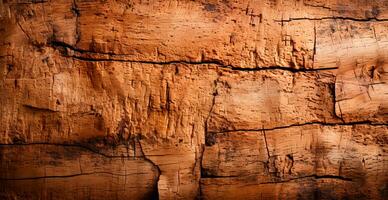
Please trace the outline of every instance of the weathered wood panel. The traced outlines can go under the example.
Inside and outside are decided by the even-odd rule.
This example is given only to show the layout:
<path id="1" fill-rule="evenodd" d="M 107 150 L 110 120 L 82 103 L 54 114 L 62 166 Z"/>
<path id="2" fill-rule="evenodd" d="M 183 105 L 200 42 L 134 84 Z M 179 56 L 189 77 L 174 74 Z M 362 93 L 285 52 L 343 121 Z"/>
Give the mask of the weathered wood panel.
<path id="1" fill-rule="evenodd" d="M 256 199 L 264 200 L 265 199 L 325 199 L 340 199 L 344 198 L 355 199 L 374 199 L 364 195 L 359 191 L 360 185 L 351 182 L 327 178 L 319 178 L 319 179 L 307 177 L 303 179 L 293 180 L 285 182 L 269 183 L 257 183 L 257 181 L 244 179 L 240 180 L 236 179 L 227 180 L 223 179 L 202 179 L 201 182 L 203 199 L 238 199 L 242 198 L 251 200 Z"/>
<path id="2" fill-rule="evenodd" d="M 239 198 L 258 199 L 276 198 L 283 199 L 290 195 L 291 199 L 301 196 L 308 199 L 310 195 L 314 195 L 314 190 L 320 194 L 317 198 L 329 199 L 335 197 L 345 196 L 352 198 L 385 199 L 386 195 L 388 156 L 386 149 L 388 131 L 386 126 L 356 125 L 327 126 L 319 125 L 307 125 L 269 130 L 214 133 L 208 135 L 202 162 L 202 173 L 201 186 L 202 194 L 205 199 L 211 199 L 225 197 L 232 199 L 236 197 L 232 194 L 228 197 L 228 193 L 238 193 Z M 236 191 L 241 187 L 249 189 L 247 193 Z M 306 188 L 309 193 L 303 194 L 302 188 Z M 279 188 L 270 191 L 269 187 Z"/>
<path id="3" fill-rule="evenodd" d="M 388 120 L 388 87 L 387 83 L 388 77 L 388 66 L 383 59 L 380 59 L 370 65 L 361 63 L 356 65 L 358 67 L 349 68 L 345 68 L 337 75 L 336 82 L 335 96 L 336 104 L 336 114 L 346 121 L 368 120 L 378 123 L 386 123 Z"/>
<path id="4" fill-rule="evenodd" d="M 348 61 L 353 60 L 354 56 L 347 56 L 343 57 L 343 53 L 350 52 L 355 55 L 359 55 L 358 46 L 363 45 L 368 49 L 380 50 L 375 46 L 387 42 L 387 37 L 385 28 L 377 37 L 369 30 L 359 33 L 366 26 L 384 27 L 387 16 L 386 11 L 388 7 L 385 1 L 375 1 L 371 3 L 364 1 L 347 2 L 331 1 L 292 1 L 288 2 L 280 1 L 241 1 L 231 2 L 183 1 L 156 1 L 151 4 L 139 1 L 104 1 L 100 2 L 76 1 L 69 1 L 48 2 L 39 4 L 24 4 L 8 3 L 3 10 L 3 15 L 11 15 L 11 21 L 16 19 L 17 23 L 14 28 L 27 35 L 26 39 L 37 45 L 43 46 L 53 41 L 70 46 L 76 51 L 76 56 L 100 59 L 120 59 L 137 61 L 160 62 L 182 61 L 193 62 L 217 62 L 243 68 L 254 68 L 270 66 L 283 66 L 295 68 L 329 68 Z M 338 44 L 335 40 L 329 45 L 325 44 L 332 34 L 324 32 L 343 28 L 344 23 L 353 28 L 355 34 L 362 37 L 353 49 L 349 49 L 345 46 L 352 45 L 350 40 L 341 40 Z M 336 44 L 343 51 L 337 51 Z M 26 13 L 20 17 L 17 13 Z M 50 21 L 45 17 L 50 15 Z"/>
<path id="5" fill-rule="evenodd" d="M 305 199 L 386 199 L 387 108 L 386 51 L 388 47 L 388 4 L 386 0 L 367 1 L 357 0 L 324 0 L 280 1 L 276 0 L 204 1 L 164 1 L 122 0 L 112 1 L 58 0 L 52 1 L 10 0 L 0 2 L 0 139 L 2 163 L 10 163 L 1 166 L 1 197 L 25 199 L 78 199 L 99 198 L 104 199 L 132 197 L 137 198 L 186 199 L 202 198 L 215 199 L 233 198 L 270 199 L 298 198 Z M 77 175 L 77 160 L 64 153 L 68 151 L 87 159 L 82 167 L 90 166 L 90 170 L 101 170 L 105 173 Z M 121 169 L 147 169 L 147 174 L 135 171 L 125 183 Z M 32 178 L 37 174 L 26 174 L 25 165 L 41 174 L 42 178 Z M 55 176 L 43 178 L 44 168 L 48 168 Z M 64 157 L 52 157 L 46 152 L 55 152 Z M 92 163 L 108 163 L 104 169 Z M 140 176 L 142 181 L 132 182 Z M 49 162 L 62 164 L 54 166 Z"/>
<path id="6" fill-rule="evenodd" d="M 111 157 L 93 152 L 84 148 L 73 146 L 56 145 L 46 144 L 35 144 L 31 145 L 3 145 L 0 147 L 1 157 L 1 170 L 0 174 L 1 190 L 1 199 L 108 199 L 112 198 L 123 199 L 150 199 L 158 195 L 157 181 L 159 173 L 156 167 L 151 163 L 143 159 L 131 159 L 127 157 Z"/>
<path id="7" fill-rule="evenodd" d="M 335 77 L 330 73 L 318 73 L 314 72 L 302 73 L 295 73 L 282 70 L 271 70 L 269 71 L 259 71 L 254 73 L 244 72 L 226 74 L 219 79 L 213 108 L 208 121 L 208 131 L 213 132 L 217 132 L 225 130 L 244 130 L 268 128 L 313 122 L 329 122 L 334 123 L 340 121 L 334 113 L 334 109 L 330 110 L 333 105 L 334 98 L 333 93 L 334 87 L 333 82 Z"/>

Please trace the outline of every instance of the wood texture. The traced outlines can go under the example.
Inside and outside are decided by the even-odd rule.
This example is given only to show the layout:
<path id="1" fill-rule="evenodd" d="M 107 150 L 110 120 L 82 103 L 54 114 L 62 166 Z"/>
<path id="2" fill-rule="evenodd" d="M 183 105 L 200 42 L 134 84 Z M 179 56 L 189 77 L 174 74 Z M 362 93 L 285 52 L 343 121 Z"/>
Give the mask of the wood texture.
<path id="1" fill-rule="evenodd" d="M 142 159 L 131 159 L 119 156 L 113 157 L 100 154 L 75 146 L 69 146 L 46 144 L 36 144 L 32 145 L 14 145 L 1 147 L 2 160 L 1 165 L 2 170 L 1 175 L 1 198 L 6 199 L 89 199 L 108 199 L 112 198 L 125 199 L 131 198 L 140 199 L 150 199 L 157 196 L 157 185 L 158 171 L 152 164 Z"/>
<path id="2" fill-rule="evenodd" d="M 84 0 L 7 0 L 0 3 L 0 199 L 297 199 L 388 199 L 388 84 L 388 2 L 384 0 L 367 1 L 355 0 L 289 0 L 190 1 L 160 0 L 149 1 L 125 0 L 88 1 Z"/>
<path id="3" fill-rule="evenodd" d="M 234 199 L 238 198 L 237 188 L 246 187 L 250 191 L 244 194 L 247 199 L 287 198 L 289 194 L 291 198 L 301 197 L 308 199 L 315 195 L 320 199 L 328 199 L 344 197 L 373 199 L 379 196 L 378 190 L 374 191 L 365 191 L 370 188 L 384 188 L 387 180 L 387 161 L 386 148 L 383 144 L 386 139 L 387 126 L 359 125 L 327 125 L 311 124 L 268 130 L 213 133 L 209 138 L 213 138 L 205 147 L 202 163 L 202 171 L 201 188 L 204 199 L 225 198 Z M 366 134 L 370 138 L 363 138 Z M 308 188 L 317 188 L 317 191 Z M 274 186 L 274 190 L 268 189 Z M 367 150 L 364 145 L 368 145 Z M 276 184 L 280 184 L 279 189 Z"/>

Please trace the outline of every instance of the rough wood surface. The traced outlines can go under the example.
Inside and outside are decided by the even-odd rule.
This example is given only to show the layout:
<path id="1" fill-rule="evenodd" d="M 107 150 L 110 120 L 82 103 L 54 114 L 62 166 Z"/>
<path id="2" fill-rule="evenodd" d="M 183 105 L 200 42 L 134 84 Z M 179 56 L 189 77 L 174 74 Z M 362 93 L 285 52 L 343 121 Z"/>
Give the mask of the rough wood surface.
<path id="1" fill-rule="evenodd" d="M 293 199 L 299 196 L 308 199 L 317 192 L 322 194 L 318 198 L 330 199 L 348 195 L 352 198 L 365 198 L 372 199 L 378 197 L 385 186 L 388 174 L 386 169 L 388 162 L 386 153 L 387 127 L 370 125 L 331 125 L 309 124 L 275 129 L 256 131 L 247 131 L 212 133 L 205 147 L 202 163 L 202 194 L 205 199 L 224 198 L 234 199 L 238 198 L 237 189 L 247 186 L 249 192 L 243 196 L 249 199 L 256 199 L 260 197 L 264 199 L 272 197 L 285 198 L 291 194 Z M 268 187 L 277 188 L 278 183 L 284 186 L 271 191 Z M 376 191 L 366 191 L 370 188 L 376 188 Z M 310 188 L 319 187 L 316 191 Z"/>
<path id="2" fill-rule="evenodd" d="M 107 199 L 115 198 L 122 199 L 132 198 L 139 199 L 150 199 L 157 196 L 157 186 L 158 171 L 152 164 L 140 158 L 137 159 L 118 156 L 108 156 L 101 154 L 75 146 L 44 144 L 33 144 L 28 145 L 14 145 L 1 147 L 2 160 L 1 165 L 2 170 L 1 173 L 1 198 L 6 199 Z"/>
<path id="3" fill-rule="evenodd" d="M 388 199 L 388 193 L 388 43 L 388 2 L 384 0 L 367 1 L 357 0 L 289 0 L 190 1 L 160 0 L 149 1 L 127 0 L 88 1 L 84 0 L 7 0 L 0 3 L 0 199 L 276 199 Z"/>

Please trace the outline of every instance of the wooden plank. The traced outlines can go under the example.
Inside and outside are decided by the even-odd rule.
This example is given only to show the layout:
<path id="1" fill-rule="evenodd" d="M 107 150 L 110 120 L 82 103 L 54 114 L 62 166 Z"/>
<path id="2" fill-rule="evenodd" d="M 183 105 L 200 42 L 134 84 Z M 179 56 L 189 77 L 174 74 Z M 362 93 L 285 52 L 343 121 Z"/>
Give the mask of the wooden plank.
<path id="1" fill-rule="evenodd" d="M 240 199 L 240 198 L 252 200 L 277 199 L 335 199 L 339 198 L 360 199 L 371 198 L 371 196 L 364 195 L 359 189 L 361 185 L 346 181 L 335 180 L 328 178 L 323 178 L 316 180 L 313 178 L 308 178 L 293 180 L 288 182 L 268 183 L 262 184 L 255 181 L 250 181 L 246 179 L 240 180 L 227 180 L 220 178 L 222 179 L 201 179 L 201 189 L 202 199 Z"/>
<path id="2" fill-rule="evenodd" d="M 165 1 L 155 1 L 152 6 L 141 1 L 121 2 L 114 1 L 92 2 L 83 1 L 77 2 L 67 1 L 43 2 L 44 7 L 37 4 L 6 4 L 12 12 L 35 13 L 22 19 L 16 27 L 21 29 L 19 38 L 26 34 L 33 43 L 39 46 L 46 46 L 52 40 L 72 47 L 77 56 L 92 58 L 115 59 L 138 61 L 159 62 L 184 61 L 189 62 L 217 62 L 242 68 L 255 68 L 277 66 L 282 66 L 294 68 L 328 68 L 333 66 L 340 54 L 329 54 L 324 52 L 331 51 L 323 41 L 331 40 L 331 34 L 321 34 L 320 30 L 332 30 L 331 27 L 346 23 L 356 28 L 355 34 L 361 36 L 360 45 L 376 38 L 372 35 L 365 37 L 368 32 L 363 30 L 363 25 L 382 26 L 387 17 L 386 11 L 388 7 L 385 2 L 376 1 L 372 3 L 348 1 L 344 2 L 332 1 L 257 1 L 218 2 L 194 1 L 182 3 Z M 46 20 L 45 15 L 50 15 L 50 24 Z M 337 41 L 333 41 L 332 46 L 337 45 Z M 340 41 L 339 45 L 346 45 Z M 387 38 L 385 34 L 383 41 Z M 321 26 L 321 22 L 326 25 Z"/>
<path id="3" fill-rule="evenodd" d="M 202 163 L 202 188 L 205 199 L 212 199 L 221 194 L 228 198 L 227 193 L 238 193 L 230 196 L 231 199 L 237 195 L 241 198 L 251 198 L 268 195 L 276 196 L 283 195 L 282 191 L 270 190 L 268 185 L 275 187 L 279 185 L 302 187 L 304 180 L 312 179 L 312 183 L 306 184 L 320 192 L 320 181 L 326 178 L 334 185 L 341 183 L 339 188 L 332 191 L 350 197 L 356 193 L 351 188 L 359 187 L 376 189 L 362 190 L 360 194 L 382 200 L 384 196 L 379 196 L 379 188 L 384 188 L 388 178 L 386 170 L 388 158 L 386 151 L 386 137 L 388 130 L 386 126 L 350 125 L 333 126 L 313 125 L 303 125 L 264 131 L 245 131 L 216 133 L 208 134 Z M 299 195 L 298 190 L 294 191 L 284 189 L 289 195 Z M 343 186 L 341 182 L 349 182 L 350 186 Z M 249 191 L 251 187 L 251 192 L 245 193 L 245 188 Z M 241 186 L 244 190 L 237 192 Z M 325 195 L 329 195 L 326 190 Z M 346 190 L 341 192 L 342 188 Z"/>
<path id="4" fill-rule="evenodd" d="M 334 76 L 329 73 L 294 73 L 281 70 L 273 70 L 269 71 L 260 71 L 253 73 L 244 73 L 244 72 L 225 74 L 220 78 L 217 87 L 217 94 L 215 97 L 215 102 L 208 123 L 208 132 L 218 132 L 228 130 L 258 130 L 264 128 L 272 128 L 282 126 L 287 126 L 293 124 L 301 124 L 309 122 L 325 122 L 334 123 L 339 121 L 334 112 L 333 98 L 332 93 L 332 84 L 334 80 Z"/>
<path id="5" fill-rule="evenodd" d="M 130 159 L 126 157 L 107 157 L 76 146 L 70 146 L 43 144 L 37 145 L 3 145 L 0 147 L 1 155 L 1 198 L 10 199 L 14 198 L 31 199 L 85 199 L 89 198 L 94 199 L 103 199 L 115 197 L 119 199 L 139 199 L 150 198 L 157 195 L 157 186 L 158 172 L 154 165 L 147 161 Z"/>
<path id="6" fill-rule="evenodd" d="M 355 68 L 344 68 L 337 76 L 335 85 L 336 102 L 335 107 L 337 115 L 346 121 L 373 121 L 377 123 L 388 123 L 388 101 L 387 103 L 388 95 L 388 72 L 387 74 L 388 66 L 384 61 L 380 59 L 372 63 L 367 64 L 363 63 L 359 63 Z"/>

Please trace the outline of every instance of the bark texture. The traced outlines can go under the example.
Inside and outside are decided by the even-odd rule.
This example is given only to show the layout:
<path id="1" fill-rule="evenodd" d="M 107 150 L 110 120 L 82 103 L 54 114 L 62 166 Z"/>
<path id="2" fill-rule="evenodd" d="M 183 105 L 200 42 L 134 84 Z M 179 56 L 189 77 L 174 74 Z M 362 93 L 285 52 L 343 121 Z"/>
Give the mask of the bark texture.
<path id="1" fill-rule="evenodd" d="M 0 199 L 313 199 L 388 199 L 388 0 L 365 1 L 361 0 L 280 0 L 166 1 L 108 0 L 104 1 L 70 0 L 1 0 L 0 8 Z"/>

